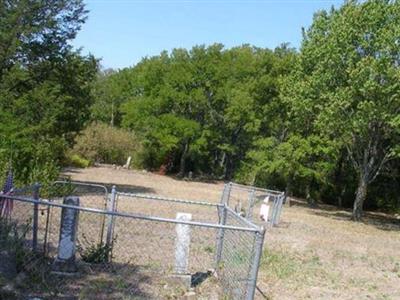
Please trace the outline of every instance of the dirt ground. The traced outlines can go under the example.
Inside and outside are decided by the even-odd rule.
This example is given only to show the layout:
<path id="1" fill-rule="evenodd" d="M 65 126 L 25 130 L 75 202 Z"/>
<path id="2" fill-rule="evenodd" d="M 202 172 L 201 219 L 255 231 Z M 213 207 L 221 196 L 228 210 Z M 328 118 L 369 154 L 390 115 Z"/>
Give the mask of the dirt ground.
<path id="1" fill-rule="evenodd" d="M 278 227 L 268 229 L 266 236 L 262 261 L 257 286 L 256 299 L 400 299 L 400 221 L 383 214 L 369 213 L 361 224 L 349 221 L 350 212 L 346 210 L 339 210 L 332 206 L 322 205 L 313 209 L 308 207 L 299 199 L 293 199 L 291 207 L 285 206 L 281 218 L 281 223 Z M 143 171 L 124 170 L 105 167 L 83 169 L 68 169 L 63 173 L 73 180 L 117 185 L 119 190 L 130 192 L 164 195 L 174 197 L 213 202 L 219 202 L 223 188 L 223 182 L 212 182 L 208 183 L 180 180 Z"/>

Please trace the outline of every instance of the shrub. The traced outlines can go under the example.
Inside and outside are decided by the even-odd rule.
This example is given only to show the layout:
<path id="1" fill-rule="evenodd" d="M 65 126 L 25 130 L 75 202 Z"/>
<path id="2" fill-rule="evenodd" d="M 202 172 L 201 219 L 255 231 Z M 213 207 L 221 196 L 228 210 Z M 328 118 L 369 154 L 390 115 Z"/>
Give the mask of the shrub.
<path id="1" fill-rule="evenodd" d="M 128 156 L 132 156 L 132 163 L 135 163 L 135 159 L 141 148 L 139 141 L 133 133 L 123 129 L 112 127 L 103 123 L 92 123 L 85 129 L 81 133 L 75 140 L 75 145 L 72 150 L 72 153 L 91 162 L 119 164 L 121 165 L 125 163 Z"/>
<path id="2" fill-rule="evenodd" d="M 70 154 L 68 157 L 68 163 L 72 166 L 79 168 L 86 168 L 90 166 L 90 161 L 81 157 L 77 154 Z"/>

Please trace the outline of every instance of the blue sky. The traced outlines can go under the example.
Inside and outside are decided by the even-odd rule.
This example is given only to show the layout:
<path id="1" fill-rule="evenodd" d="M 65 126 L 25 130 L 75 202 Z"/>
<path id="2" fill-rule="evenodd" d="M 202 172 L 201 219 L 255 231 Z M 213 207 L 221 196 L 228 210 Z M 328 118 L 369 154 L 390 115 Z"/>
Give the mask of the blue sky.
<path id="1" fill-rule="evenodd" d="M 284 42 L 288 42 L 294 47 L 298 47 L 301 42 L 301 27 L 307 27 L 311 24 L 313 13 L 321 9 L 329 9 L 332 5 L 339 6 L 344 1 L 312 0 L 213 0 L 86 0 L 86 6 L 89 10 L 89 17 L 73 44 L 77 48 L 83 47 L 83 54 L 91 53 L 102 60 L 103 68 L 121 68 L 131 66 L 139 61 L 142 57 L 156 55 L 163 50 L 170 50 L 177 47 L 190 48 L 194 45 L 203 44 L 209 45 L 218 42 L 230 47 L 248 43 L 260 47 L 274 48 Z"/>

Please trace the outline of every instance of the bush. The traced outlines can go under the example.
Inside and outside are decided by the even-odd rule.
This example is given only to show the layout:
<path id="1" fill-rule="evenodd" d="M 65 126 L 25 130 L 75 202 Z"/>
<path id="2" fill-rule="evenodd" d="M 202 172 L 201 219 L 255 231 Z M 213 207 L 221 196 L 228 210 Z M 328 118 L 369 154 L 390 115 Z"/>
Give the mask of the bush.
<path id="1" fill-rule="evenodd" d="M 140 151 L 141 150 L 141 146 L 137 138 L 133 133 L 123 129 L 117 128 L 101 123 L 93 123 L 81 132 L 81 133 L 75 140 L 75 145 L 72 150 L 72 156 L 77 155 L 76 158 L 80 158 L 75 161 L 83 164 L 82 157 L 92 163 L 108 163 L 121 165 L 125 163 L 128 157 L 132 156 L 132 163 L 135 163 L 135 159 Z"/>
<path id="2" fill-rule="evenodd" d="M 75 167 L 80 168 L 86 168 L 90 166 L 90 161 L 81 157 L 77 154 L 72 154 L 68 155 L 68 164 Z"/>

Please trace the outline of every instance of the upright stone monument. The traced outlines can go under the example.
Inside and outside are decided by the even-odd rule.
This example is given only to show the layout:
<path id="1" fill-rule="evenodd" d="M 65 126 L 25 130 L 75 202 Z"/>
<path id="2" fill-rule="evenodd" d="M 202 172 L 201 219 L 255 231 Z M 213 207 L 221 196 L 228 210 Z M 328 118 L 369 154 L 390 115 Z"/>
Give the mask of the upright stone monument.
<path id="1" fill-rule="evenodd" d="M 190 225 L 182 224 L 177 224 L 176 227 L 175 255 L 175 278 L 179 280 L 185 287 L 190 288 L 191 282 L 191 276 L 188 270 L 189 261 L 190 243 Z M 176 219 L 183 221 L 191 221 L 193 215 L 186 213 L 177 213 Z"/>
<path id="2" fill-rule="evenodd" d="M 122 167 L 128 169 L 130 168 L 131 160 L 131 156 L 129 156 L 127 160 L 125 165 Z"/>
<path id="3" fill-rule="evenodd" d="M 68 275 L 77 272 L 77 268 L 75 260 L 76 246 L 76 239 L 78 227 L 79 210 L 71 208 L 67 208 L 63 207 L 62 212 L 60 226 L 60 233 L 58 250 L 58 254 L 56 259 L 53 265 L 53 272 L 56 273 Z M 79 198 L 77 197 L 71 196 L 64 198 L 63 204 L 68 205 L 75 206 L 79 206 Z"/>

